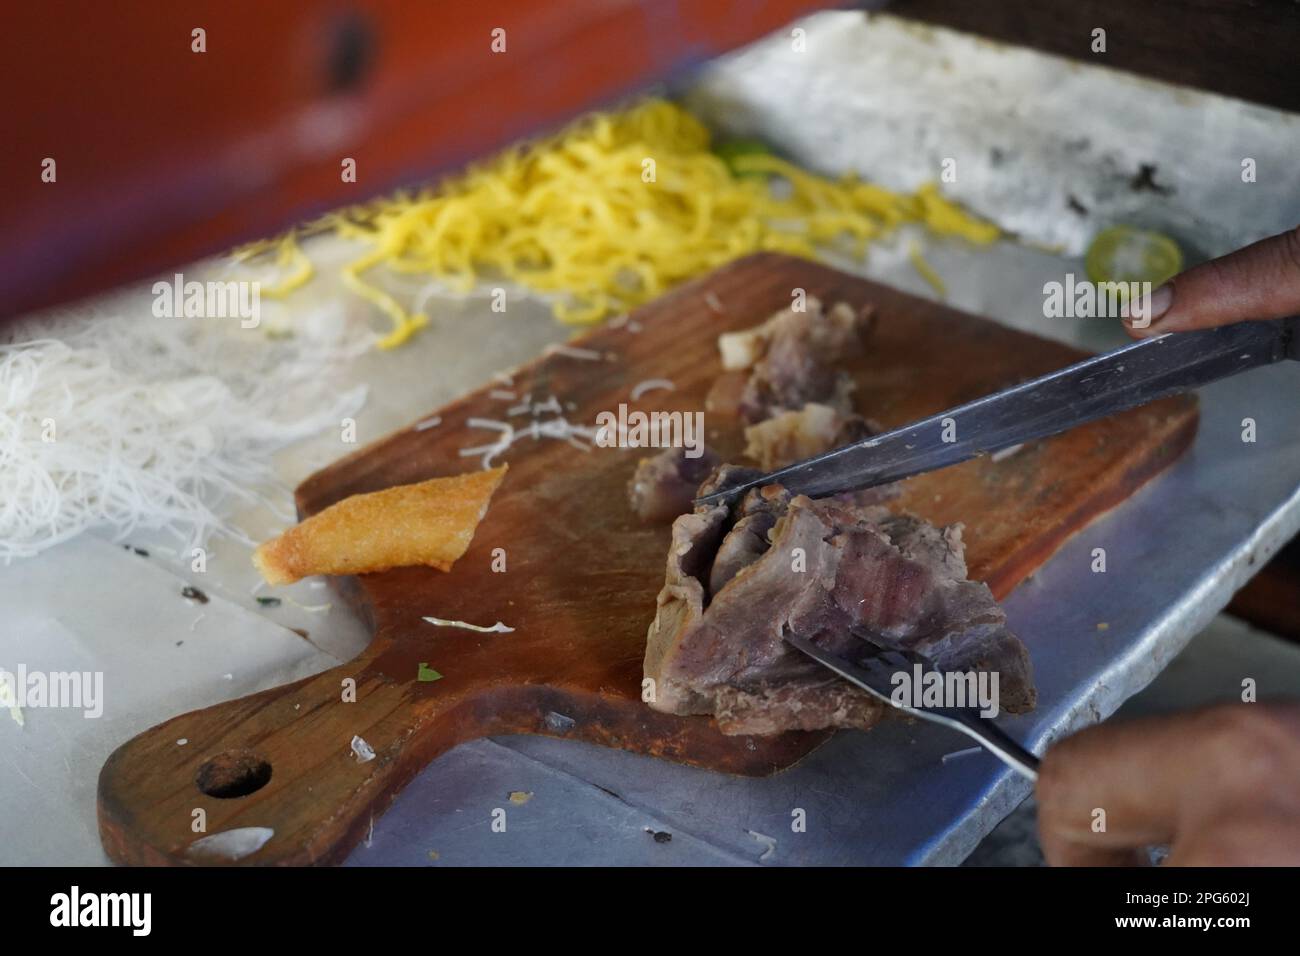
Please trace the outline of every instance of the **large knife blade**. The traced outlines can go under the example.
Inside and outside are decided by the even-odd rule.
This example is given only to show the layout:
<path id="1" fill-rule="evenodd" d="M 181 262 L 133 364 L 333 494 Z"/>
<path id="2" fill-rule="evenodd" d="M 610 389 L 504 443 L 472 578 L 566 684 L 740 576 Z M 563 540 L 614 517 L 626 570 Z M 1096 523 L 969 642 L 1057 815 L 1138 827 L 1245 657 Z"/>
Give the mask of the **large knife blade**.
<path id="1" fill-rule="evenodd" d="M 778 482 L 794 493 L 817 497 L 880 485 L 1058 433 L 1107 416 L 1287 358 L 1300 359 L 1300 317 L 1271 321 L 1250 321 L 1203 331 L 1167 334 L 1128 345 L 886 433 L 814 457 L 696 500 L 696 505 L 709 505 L 736 497 L 751 488 Z"/>

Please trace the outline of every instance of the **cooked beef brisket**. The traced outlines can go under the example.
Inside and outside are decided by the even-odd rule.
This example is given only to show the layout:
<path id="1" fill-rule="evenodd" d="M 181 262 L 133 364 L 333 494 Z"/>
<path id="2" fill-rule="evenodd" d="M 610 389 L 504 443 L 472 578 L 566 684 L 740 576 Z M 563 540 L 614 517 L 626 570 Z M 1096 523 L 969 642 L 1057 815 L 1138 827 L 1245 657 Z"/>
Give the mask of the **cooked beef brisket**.
<path id="1" fill-rule="evenodd" d="M 880 429 L 852 411 L 852 379 L 831 367 L 835 361 L 861 354 L 863 338 L 873 317 L 870 307 L 858 310 L 841 301 L 825 312 L 816 297 L 807 297 L 804 311 L 782 310 L 755 328 L 718 337 L 724 367 L 734 373 L 719 380 L 728 386 L 705 401 L 711 411 L 742 416 L 751 426 L 745 429 L 746 454 L 768 471 L 873 434 Z M 699 459 L 689 459 L 677 448 L 641 460 L 628 487 L 631 509 L 646 522 L 668 521 L 689 510 L 698 484 L 719 461 L 710 451 Z M 735 373 L 749 368 L 749 378 L 740 380 Z"/>
<path id="2" fill-rule="evenodd" d="M 846 303 L 838 303 L 826 312 L 815 297 L 807 297 L 804 311 L 784 310 L 754 329 L 719 336 L 719 344 L 725 370 L 752 368 L 739 402 L 740 415 L 750 423 L 758 422 L 785 411 L 798 410 L 811 401 L 827 405 L 846 414 L 851 413 L 852 380 L 833 368 L 834 363 L 860 355 L 872 314 L 870 308 L 856 311 Z"/>
<path id="3" fill-rule="evenodd" d="M 781 637 L 787 629 L 842 654 L 861 646 L 855 632 L 871 634 L 875 640 L 925 653 L 944 671 L 997 670 L 1001 707 L 1015 712 L 1034 706 L 1029 657 L 985 585 L 967 580 L 959 525 L 939 530 L 913 516 L 893 514 L 878 504 L 897 491 L 891 486 L 814 501 L 772 484 L 749 491 L 737 502 L 689 512 L 693 498 L 760 477 L 763 473 L 865 437 L 879 430 L 851 408 L 851 379 L 832 368 L 837 361 L 860 354 L 871 312 L 839 304 L 824 313 L 819 302 L 809 297 L 806 311 L 783 310 L 757 328 L 719 338 L 725 369 L 750 371 L 734 405 L 748 423 L 746 452 L 763 470 L 723 464 L 705 477 L 717 457 L 690 460 L 678 449 L 641 461 L 629 489 L 635 511 L 649 521 L 675 517 L 665 582 L 648 636 L 644 673 L 655 681 L 655 709 L 678 714 L 713 714 L 726 734 L 762 734 L 833 727 L 870 727 L 890 709 L 791 648 Z"/>
<path id="4" fill-rule="evenodd" d="M 685 449 L 669 448 L 656 455 L 644 458 L 638 464 L 628 487 L 629 499 L 633 511 L 643 520 L 649 522 L 667 522 L 690 510 L 698 486 L 718 465 L 718 456 L 706 448 L 698 458 L 688 458 Z"/>
<path id="5" fill-rule="evenodd" d="M 959 526 L 939 530 L 912 516 L 892 514 L 882 507 L 837 499 L 813 500 L 770 486 L 747 493 L 738 505 L 721 505 L 680 516 L 673 525 L 666 580 L 648 636 L 645 674 L 656 681 L 655 709 L 680 714 L 714 714 L 726 734 L 760 734 L 831 727 L 870 727 L 888 708 L 799 654 L 781 639 L 784 627 L 837 652 L 847 652 L 858 639 L 850 631 L 859 627 L 886 642 L 923 652 L 944 670 L 998 670 L 1002 709 L 1019 712 L 1033 707 L 1035 696 L 1026 649 L 1007 629 L 1005 617 L 985 585 L 967 580 Z M 754 475 L 753 470 L 724 466 L 698 491 L 699 495 Z"/>
<path id="6" fill-rule="evenodd" d="M 796 411 L 786 411 L 746 428 L 744 433 L 746 441 L 745 456 L 756 461 L 764 471 L 771 471 L 868 437 L 880 430 L 858 415 L 817 403 L 809 403 Z"/>

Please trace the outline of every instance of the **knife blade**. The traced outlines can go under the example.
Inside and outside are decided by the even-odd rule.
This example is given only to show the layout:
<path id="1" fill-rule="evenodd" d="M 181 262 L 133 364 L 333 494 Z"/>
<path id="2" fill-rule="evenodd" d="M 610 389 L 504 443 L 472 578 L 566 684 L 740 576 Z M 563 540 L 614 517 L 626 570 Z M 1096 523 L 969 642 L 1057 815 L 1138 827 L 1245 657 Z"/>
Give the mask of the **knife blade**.
<path id="1" fill-rule="evenodd" d="M 1286 359 L 1300 359 L 1300 316 L 1281 320 L 1251 321 L 1195 332 L 1172 333 L 1136 342 L 902 427 L 790 465 L 753 480 L 695 499 L 698 506 L 732 500 L 752 488 L 777 483 L 794 493 L 817 497 L 876 486 L 958 463 L 1059 432 L 1169 396 L 1186 392 L 1220 379 Z"/>

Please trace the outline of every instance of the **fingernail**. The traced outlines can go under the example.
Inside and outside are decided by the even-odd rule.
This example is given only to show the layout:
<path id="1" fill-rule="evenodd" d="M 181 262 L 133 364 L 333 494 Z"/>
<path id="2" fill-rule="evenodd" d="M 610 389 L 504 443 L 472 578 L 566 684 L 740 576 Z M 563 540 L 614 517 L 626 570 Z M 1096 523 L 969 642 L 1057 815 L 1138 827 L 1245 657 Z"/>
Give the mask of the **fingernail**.
<path id="1" fill-rule="evenodd" d="M 1173 299 L 1173 286 L 1166 282 L 1148 296 L 1142 297 L 1131 310 L 1127 303 L 1123 310 L 1124 324 L 1132 330 L 1154 330 L 1154 326 L 1169 309 Z"/>

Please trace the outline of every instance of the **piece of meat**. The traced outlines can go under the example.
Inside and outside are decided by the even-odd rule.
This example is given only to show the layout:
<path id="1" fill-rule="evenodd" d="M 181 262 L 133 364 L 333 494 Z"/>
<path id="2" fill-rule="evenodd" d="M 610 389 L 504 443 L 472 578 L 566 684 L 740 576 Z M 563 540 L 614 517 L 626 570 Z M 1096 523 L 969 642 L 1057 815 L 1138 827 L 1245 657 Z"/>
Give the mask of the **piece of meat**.
<path id="1" fill-rule="evenodd" d="M 713 560 L 708 579 L 708 592 L 710 596 L 717 593 L 738 573 L 761 557 L 770 547 L 769 533 L 788 506 L 790 495 L 778 485 L 771 485 L 749 491 L 740 504 L 733 526 L 719 546 Z"/>
<path id="2" fill-rule="evenodd" d="M 845 373 L 814 361 L 798 339 L 778 339 L 765 358 L 756 365 L 742 391 L 738 407 L 741 418 L 748 423 L 760 422 L 788 410 L 797 410 L 809 403 L 821 403 L 847 414 L 853 411 L 852 393 L 856 389 L 852 379 Z"/>
<path id="3" fill-rule="evenodd" d="M 744 371 L 734 371 L 721 374 L 710 387 L 705 399 L 705 411 L 708 415 L 728 419 L 739 418 L 741 401 L 749 377 Z"/>
<path id="4" fill-rule="evenodd" d="M 889 709 L 864 692 L 834 677 L 782 641 L 785 627 L 838 653 L 848 653 L 859 640 L 851 631 L 860 627 L 885 642 L 926 654 L 943 670 L 999 672 L 1000 707 L 1010 711 L 1028 710 L 1036 701 L 1027 650 L 1008 630 L 1004 615 L 985 585 L 967 580 L 959 526 L 939 530 L 915 517 L 835 498 L 816 501 L 770 486 L 747 494 L 737 506 L 719 505 L 679 517 L 674 524 L 665 583 L 648 636 L 644 675 L 655 680 L 654 709 L 679 714 L 713 714 L 726 734 L 761 734 L 832 727 L 870 727 Z M 722 468 L 710 478 L 713 488 L 744 479 L 746 470 Z"/>
<path id="5" fill-rule="evenodd" d="M 880 429 L 860 416 L 817 403 L 809 403 L 797 411 L 785 411 L 771 418 L 745 428 L 745 456 L 758 462 L 761 469 L 771 471 L 876 434 Z"/>
<path id="6" fill-rule="evenodd" d="M 706 497 L 724 489 L 736 487 L 750 482 L 763 476 L 761 469 L 725 463 L 716 467 L 705 479 L 695 493 L 695 497 Z"/>
<path id="7" fill-rule="evenodd" d="M 848 375 L 834 370 L 835 363 L 860 355 L 873 313 L 869 307 L 857 310 L 845 303 L 838 303 L 826 312 L 817 298 L 807 297 L 804 310 L 786 309 L 774 315 L 757 328 L 719 336 L 719 345 L 725 370 L 752 369 L 741 393 L 737 409 L 747 422 L 758 422 L 787 410 L 798 410 L 811 401 L 827 405 L 846 414 L 852 412 L 851 394 L 854 386 Z"/>
<path id="8" fill-rule="evenodd" d="M 685 448 L 669 448 L 658 454 L 641 459 L 628 486 L 629 500 L 632 510 L 645 522 L 667 522 L 691 510 L 697 487 L 719 464 L 718 456 L 706 447 L 698 458 L 687 457 Z"/>
<path id="9" fill-rule="evenodd" d="M 853 414 L 846 414 L 826 406 L 811 402 L 799 411 L 786 412 L 745 429 L 746 447 L 743 454 L 758 461 L 761 466 L 754 477 L 884 431 L 878 422 Z M 835 499 L 859 506 L 881 504 L 898 496 L 901 490 L 897 482 L 870 488 L 839 493 Z"/>
<path id="10" fill-rule="evenodd" d="M 797 311 L 792 307 L 778 311 L 758 326 L 743 331 L 720 334 L 718 342 L 724 369 L 730 371 L 751 368 L 767 354 L 773 342 L 781 338 L 797 338 L 803 340 L 812 357 L 824 365 L 861 354 L 863 336 L 870 326 L 874 311 L 870 306 L 857 310 L 845 302 L 836 303 L 829 311 L 824 311 L 820 299 L 809 295 L 804 301 L 804 310 Z"/>

